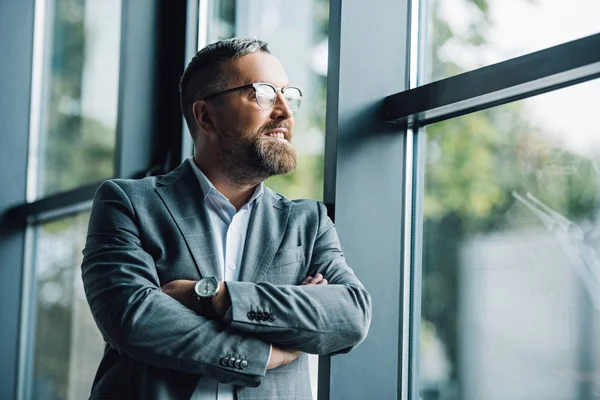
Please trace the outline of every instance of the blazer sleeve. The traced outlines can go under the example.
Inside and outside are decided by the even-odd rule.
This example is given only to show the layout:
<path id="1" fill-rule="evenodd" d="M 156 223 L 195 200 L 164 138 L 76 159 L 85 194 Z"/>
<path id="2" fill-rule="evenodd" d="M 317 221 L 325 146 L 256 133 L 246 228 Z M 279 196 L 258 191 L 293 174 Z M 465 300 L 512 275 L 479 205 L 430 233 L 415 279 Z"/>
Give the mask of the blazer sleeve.
<path id="1" fill-rule="evenodd" d="M 329 281 L 328 285 L 295 286 L 291 285 L 275 285 L 268 283 L 226 282 L 232 303 L 229 323 L 237 330 L 250 333 L 283 348 L 293 348 L 304 352 L 323 355 L 348 352 L 358 345 L 366 337 L 371 319 L 371 297 L 345 261 L 334 224 L 327 215 L 325 206 L 319 202 L 319 223 L 309 273 L 313 275 L 320 273 Z M 264 318 L 256 317 L 249 312 L 255 310 L 267 310 Z"/>
<path id="2" fill-rule="evenodd" d="M 153 258 L 143 249 L 139 231 L 141 222 L 137 219 L 132 205 L 124 190 L 114 181 L 106 181 L 98 189 L 93 204 L 82 266 L 82 275 L 86 296 L 94 318 L 104 338 L 111 347 L 139 362 L 190 373 L 207 374 L 221 382 L 253 387 L 259 386 L 264 376 L 270 353 L 270 343 L 227 328 L 223 323 L 203 318 L 162 292 Z M 233 366 L 222 364 L 221 360 L 228 355 L 235 355 L 247 361 Z"/>

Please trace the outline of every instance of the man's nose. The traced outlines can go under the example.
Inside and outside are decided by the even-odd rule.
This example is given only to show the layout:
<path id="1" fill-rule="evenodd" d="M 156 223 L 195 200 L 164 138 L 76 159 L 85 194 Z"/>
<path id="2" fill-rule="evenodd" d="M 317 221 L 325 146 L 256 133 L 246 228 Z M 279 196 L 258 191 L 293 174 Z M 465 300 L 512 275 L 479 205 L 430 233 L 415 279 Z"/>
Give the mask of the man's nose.
<path id="1" fill-rule="evenodd" d="M 280 90 L 276 94 L 276 100 L 273 108 L 271 117 L 274 119 L 288 119 L 293 117 L 293 113 L 287 101 Z"/>

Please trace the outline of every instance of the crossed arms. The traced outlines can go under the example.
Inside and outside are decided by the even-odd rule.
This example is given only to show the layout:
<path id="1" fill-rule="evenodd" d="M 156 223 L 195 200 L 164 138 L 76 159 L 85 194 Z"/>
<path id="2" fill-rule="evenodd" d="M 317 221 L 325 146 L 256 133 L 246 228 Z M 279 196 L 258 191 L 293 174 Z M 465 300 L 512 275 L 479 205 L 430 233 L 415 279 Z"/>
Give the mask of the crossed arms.
<path id="1" fill-rule="evenodd" d="M 126 184 L 109 181 L 101 185 L 94 200 L 82 266 L 82 276 L 87 297 L 92 313 L 103 336 L 111 347 L 139 362 L 189 373 L 206 374 L 222 382 L 245 386 L 259 386 L 269 364 L 270 345 L 275 346 L 275 358 L 279 349 L 287 349 L 291 356 L 297 351 L 318 354 L 333 354 L 350 351 L 365 338 L 369 325 L 371 310 L 370 297 L 344 260 L 333 224 L 326 216 L 324 206 L 319 209 L 321 216 L 308 272 L 312 277 L 320 274 L 328 279 L 328 285 L 275 285 L 265 282 L 227 282 L 227 294 L 231 303 L 229 320 L 207 319 L 162 291 L 154 259 L 144 247 L 138 211 L 126 191 Z M 248 319 L 247 315 L 251 305 L 262 305 L 269 308 L 278 318 L 272 323 L 268 324 Z M 239 355 L 247 361 L 247 367 L 243 369 L 221 364 L 221 359 L 228 354 Z"/>
<path id="2" fill-rule="evenodd" d="M 222 321 L 231 307 L 231 299 L 227 291 L 227 285 L 223 282 L 219 282 L 220 288 L 217 295 L 212 299 L 212 310 L 204 310 L 199 301 L 196 299 L 194 287 L 197 281 L 189 280 L 176 280 L 162 286 L 162 291 L 203 317 L 215 319 Z M 292 349 L 285 349 L 272 346 L 270 358 L 266 369 L 269 370 L 289 363 L 295 360 L 302 352 Z M 319 272 L 313 277 L 308 275 L 299 285 L 325 285 L 329 283 Z"/>

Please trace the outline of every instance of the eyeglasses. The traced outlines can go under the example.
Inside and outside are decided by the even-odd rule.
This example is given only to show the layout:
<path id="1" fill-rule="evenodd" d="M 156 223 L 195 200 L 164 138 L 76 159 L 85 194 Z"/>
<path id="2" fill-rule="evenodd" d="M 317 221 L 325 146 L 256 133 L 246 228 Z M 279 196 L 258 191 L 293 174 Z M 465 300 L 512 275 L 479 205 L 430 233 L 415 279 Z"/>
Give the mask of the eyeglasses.
<path id="1" fill-rule="evenodd" d="M 209 95 L 204 98 L 205 101 L 231 92 L 253 88 L 256 94 L 256 100 L 259 106 L 264 109 L 270 109 L 275 105 L 277 97 L 277 92 L 281 91 L 291 111 L 297 111 L 301 105 L 302 99 L 302 92 L 300 88 L 293 86 L 289 86 L 282 88 L 278 88 L 268 83 L 258 82 L 226 90 Z"/>

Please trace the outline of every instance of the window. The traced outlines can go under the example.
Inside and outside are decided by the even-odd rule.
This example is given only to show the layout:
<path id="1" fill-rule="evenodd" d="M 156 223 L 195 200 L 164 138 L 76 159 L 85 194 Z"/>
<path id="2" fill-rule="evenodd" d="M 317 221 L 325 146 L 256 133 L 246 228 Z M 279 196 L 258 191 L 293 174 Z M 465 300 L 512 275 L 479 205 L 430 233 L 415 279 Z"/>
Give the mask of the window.
<path id="1" fill-rule="evenodd" d="M 600 347 L 595 339 L 600 333 L 600 142 L 597 132 L 600 128 L 592 110 L 600 109 L 600 80 L 594 81 L 427 126 L 422 133 L 426 135 L 425 156 L 422 301 L 420 361 L 421 395 L 423 399 L 476 399 L 592 398 L 600 388 Z M 580 115 L 576 120 L 566 120 L 564 115 Z"/>
<path id="2" fill-rule="evenodd" d="M 426 22 L 427 39 L 425 43 L 425 68 L 427 72 L 420 80 L 425 83 L 445 78 L 488 65 L 597 33 L 600 25 L 600 3 L 596 0 L 579 0 L 571 4 L 549 0 L 515 0 L 511 1 L 493 0 L 422 0 L 423 18 Z"/>
<path id="3" fill-rule="evenodd" d="M 271 177 L 266 184 L 271 188 L 291 198 L 311 198 L 320 200 L 323 196 L 323 164 L 327 76 L 327 49 L 329 0 L 314 0 L 299 2 L 289 2 L 267 1 L 258 3 L 238 2 L 222 0 L 206 4 L 207 22 L 207 32 L 199 35 L 200 39 L 199 48 L 215 41 L 235 36 L 252 36 L 268 42 L 270 50 L 282 63 L 290 79 L 290 84 L 301 87 L 304 95 L 303 103 L 299 111 L 294 114 L 295 125 L 293 142 L 299 154 L 298 169 L 290 175 Z M 202 5 L 200 11 L 200 21 L 204 20 Z M 207 38 L 206 44 L 202 42 L 203 37 Z"/>
<path id="4" fill-rule="evenodd" d="M 39 103 L 34 103 L 30 155 L 31 169 L 38 175 L 30 182 L 35 188 L 31 194 L 34 199 L 112 177 L 114 172 L 114 154 L 116 135 L 119 76 L 121 0 L 96 1 L 76 0 L 49 0 L 37 2 L 40 10 L 44 8 L 43 24 L 36 26 L 41 43 L 36 44 L 42 50 L 39 59 L 41 79 L 41 87 L 36 95 Z"/>
<path id="5" fill-rule="evenodd" d="M 31 387 L 32 399 L 83 399 L 89 396 L 91 385 L 103 353 L 104 341 L 90 313 L 82 284 L 80 267 L 82 258 L 81 251 L 85 243 L 89 213 L 83 213 L 74 216 L 42 224 L 34 228 L 35 232 L 35 278 L 32 290 L 35 298 L 34 314 L 35 318 L 35 328 L 32 334 L 33 352 Z"/>
<path id="6" fill-rule="evenodd" d="M 398 123 L 405 135 L 404 263 L 402 270 L 402 362 L 400 398 L 405 399 L 591 399 L 599 394 L 600 349 L 593 339 L 600 329 L 600 289 L 598 228 L 600 212 L 600 144 L 596 114 L 600 106 L 600 39 L 598 3 L 583 1 L 567 10 L 552 2 L 451 1 L 447 3 L 432 0 L 411 3 L 410 75 L 409 89 L 387 97 L 385 108 L 388 122 Z M 543 15 L 561 14 L 555 30 L 541 28 L 551 20 Z M 577 12 L 577 18 L 564 17 Z"/>
<path id="7" fill-rule="evenodd" d="M 18 383 L 0 385 L 16 391 L 7 393 L 7 398 L 30 399 L 76 399 L 87 398 L 104 349 L 105 343 L 93 319 L 84 294 L 80 273 L 81 253 L 85 242 L 91 201 L 100 182 L 111 177 L 129 178 L 157 170 L 157 166 L 168 152 L 173 160 L 179 157 L 177 150 L 166 146 L 153 146 L 159 133 L 148 128 L 155 115 L 152 95 L 171 75 L 152 73 L 168 64 L 174 65 L 178 57 L 157 59 L 156 55 L 170 44 L 157 41 L 151 33 L 157 30 L 159 19 L 178 18 L 177 13 L 185 14 L 185 7 L 172 7 L 173 13 L 160 13 L 146 4 L 113 0 L 102 1 L 72 0 L 29 0 L 34 31 L 29 124 L 29 157 L 27 169 L 27 197 L 21 205 L 10 204 L 9 214 L 20 232 L 10 231 L 9 235 L 19 235 L 25 243 L 24 265 L 10 264 L 11 268 L 21 268 L 21 320 L 11 319 L 9 327 L 19 326 Z M 174 128 L 162 118 L 166 132 Z M 8 160 L 15 158 L 4 148 Z M 135 48 L 135 52 L 124 52 L 124 48 Z M 154 156 L 157 161 L 154 167 L 150 164 Z M 173 98 L 165 95 L 160 99 Z"/>
<path id="8" fill-rule="evenodd" d="M 38 0 L 36 4 L 32 104 L 30 117 L 28 197 L 33 203 L 24 206 L 33 209 L 41 206 L 46 210 L 32 213 L 28 228 L 31 233 L 28 248 L 32 262 L 25 266 L 30 279 L 25 281 L 23 298 L 30 306 L 24 310 L 26 317 L 21 328 L 25 340 L 22 344 L 21 393 L 24 398 L 77 399 L 88 397 L 93 379 L 103 352 L 104 342 L 92 318 L 83 290 L 80 274 L 81 252 L 85 241 L 90 201 L 95 187 L 81 191 L 86 185 L 95 184 L 114 175 L 117 123 L 121 37 L 121 0 L 113 0 L 98 2 L 82 0 Z M 72 196 L 63 196 L 68 190 L 79 193 Z"/>
<path id="9" fill-rule="evenodd" d="M 329 6 L 329 0 L 312 0 L 300 2 L 281 2 L 277 1 L 253 2 L 234 2 L 230 0 L 222 0 L 208 3 L 204 12 L 207 16 L 206 32 L 199 35 L 199 48 L 215 41 L 232 37 L 254 36 L 268 42 L 270 50 L 282 63 L 290 80 L 290 84 L 302 88 L 304 97 L 300 110 L 294 113 L 295 125 L 293 142 L 299 156 L 297 169 L 289 175 L 271 177 L 265 182 L 268 187 L 290 198 L 310 198 L 322 200 L 323 196 L 326 94 L 327 82 L 327 49 Z M 318 357 L 310 355 L 309 359 L 313 397 L 317 398 Z M 204 20 L 201 1 L 200 14 L 200 21 Z M 206 37 L 206 44 L 202 41 Z"/>

